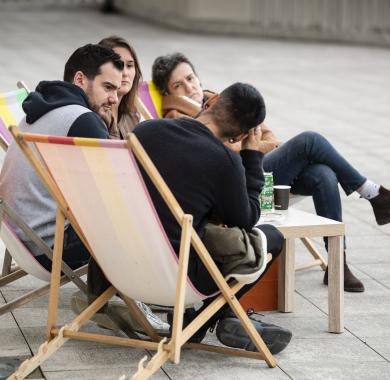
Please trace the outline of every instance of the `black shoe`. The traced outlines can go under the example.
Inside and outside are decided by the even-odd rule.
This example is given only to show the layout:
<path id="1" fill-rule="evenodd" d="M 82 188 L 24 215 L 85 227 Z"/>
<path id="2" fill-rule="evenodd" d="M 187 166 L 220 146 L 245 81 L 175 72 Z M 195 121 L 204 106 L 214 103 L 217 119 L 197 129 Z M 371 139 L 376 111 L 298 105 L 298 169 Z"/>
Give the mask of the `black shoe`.
<path id="1" fill-rule="evenodd" d="M 344 262 L 344 291 L 351 292 L 364 292 L 365 290 L 363 283 L 357 278 L 355 276 L 351 271 L 346 262 Z M 323 283 L 328 286 L 328 269 L 327 267 L 324 276 Z"/>
<path id="2" fill-rule="evenodd" d="M 382 186 L 380 186 L 379 193 L 380 194 L 370 200 L 371 204 L 373 208 L 374 214 L 378 225 L 382 225 L 386 224 L 390 222 L 390 191 Z"/>
<path id="3" fill-rule="evenodd" d="M 208 330 L 213 331 L 217 321 L 214 316 L 202 326 L 188 341 L 194 343 L 201 343 L 205 336 Z M 200 311 L 195 311 L 195 309 L 186 309 L 183 318 L 183 330 L 187 326 L 196 318 Z M 170 333 L 172 333 L 173 321 L 173 312 L 169 311 L 167 314 L 167 321 L 170 326 Z"/>
<path id="4" fill-rule="evenodd" d="M 216 332 L 217 337 L 222 344 L 231 347 L 244 349 L 248 351 L 257 351 L 257 349 L 247 334 L 238 318 L 231 316 L 221 318 L 217 325 Z M 252 322 L 252 323 L 272 354 L 276 354 L 284 350 L 291 340 L 292 334 L 289 330 L 275 325 L 262 322 L 258 320 L 254 319 L 253 315 L 248 315 Z"/>

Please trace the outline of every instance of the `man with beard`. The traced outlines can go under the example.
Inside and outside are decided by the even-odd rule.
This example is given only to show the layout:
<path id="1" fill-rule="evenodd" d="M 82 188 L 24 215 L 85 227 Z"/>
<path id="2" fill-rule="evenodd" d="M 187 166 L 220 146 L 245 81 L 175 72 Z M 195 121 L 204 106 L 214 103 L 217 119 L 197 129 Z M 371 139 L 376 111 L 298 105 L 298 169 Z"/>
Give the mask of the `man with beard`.
<path id="1" fill-rule="evenodd" d="M 117 92 L 121 84 L 123 64 L 119 56 L 110 49 L 97 45 L 88 44 L 76 50 L 67 61 L 64 72 L 64 81 L 43 81 L 39 83 L 35 91 L 29 94 L 23 104 L 26 116 L 19 125 L 19 129 L 24 132 L 62 136 L 97 138 L 108 138 L 108 131 L 103 119 L 109 119 L 112 105 L 118 103 Z M 15 142 L 13 142 L 8 149 L 0 176 L 0 195 L 46 243 L 50 248 L 54 244 L 56 204 Z M 89 256 L 88 252 L 71 226 L 66 221 L 64 243 L 63 259 L 73 270 L 87 263 Z M 46 269 L 51 270 L 51 262 L 16 226 L 12 226 L 17 234 L 38 260 Z"/>

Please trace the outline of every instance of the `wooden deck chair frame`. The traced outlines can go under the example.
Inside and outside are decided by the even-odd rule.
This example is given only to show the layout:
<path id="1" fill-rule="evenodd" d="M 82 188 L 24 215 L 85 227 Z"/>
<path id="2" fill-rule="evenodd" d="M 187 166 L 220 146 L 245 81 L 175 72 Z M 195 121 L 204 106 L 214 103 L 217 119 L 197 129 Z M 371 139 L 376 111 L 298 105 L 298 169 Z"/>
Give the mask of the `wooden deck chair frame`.
<path id="1" fill-rule="evenodd" d="M 131 299 L 123 297 L 128 306 L 131 314 L 136 311 L 134 316 L 145 326 L 149 326 L 152 331 L 149 335 L 153 341 L 148 341 L 80 332 L 80 327 L 96 313 L 117 291 L 113 286 L 108 289 L 71 322 L 58 330 L 56 324 L 60 278 L 60 265 L 62 254 L 63 231 L 64 221 L 66 217 L 81 237 L 80 227 L 51 175 L 45 168 L 26 141 L 41 141 L 42 136 L 20 133 L 12 126 L 11 131 L 15 139 L 36 170 L 46 187 L 58 204 L 51 284 L 47 324 L 46 331 L 47 341 L 43 343 L 34 357 L 25 361 L 9 379 L 21 379 L 29 374 L 69 339 L 86 340 L 124 346 L 148 349 L 158 350 L 144 369 L 143 364 L 145 357 L 139 364 L 139 368 L 133 379 L 147 379 L 168 360 L 179 364 L 182 346 L 214 352 L 265 360 L 269 367 L 276 367 L 276 361 L 246 314 L 235 295 L 244 285 L 234 281 L 228 285 L 210 255 L 192 226 L 192 215 L 185 214 L 146 153 L 134 134 L 130 134 L 124 143 L 126 148 L 131 150 L 157 189 L 182 229 L 176 286 L 176 293 L 173 317 L 172 336 L 168 342 L 160 339 Z M 211 317 L 227 302 L 241 322 L 259 352 L 253 352 L 225 347 L 221 347 L 203 344 L 187 343 L 188 339 Z M 202 313 L 183 329 L 183 321 L 185 290 L 190 248 L 192 244 L 195 250 L 219 288 L 220 294 Z M 89 247 L 85 238 L 84 243 Z M 48 140 L 45 135 L 44 141 Z"/>
<path id="2" fill-rule="evenodd" d="M 0 222 L 1 228 L 6 228 L 3 224 L 3 218 L 5 217 L 10 220 L 20 228 L 39 249 L 44 254 L 51 260 L 53 259 L 53 254 L 51 249 L 47 245 L 22 219 L 18 214 L 7 205 L 5 201 L 0 198 Z M 50 284 L 47 284 L 31 291 L 7 303 L 0 307 L 0 316 L 7 312 L 8 312 L 48 293 L 50 288 Z M 86 293 L 86 284 L 79 278 L 86 273 L 87 266 L 85 266 L 74 271 L 63 261 L 61 264 L 61 270 L 64 274 L 61 279 L 61 285 L 72 281 L 82 292 Z M 0 279 L 0 287 L 21 277 L 18 272 L 20 271 L 24 274 L 21 275 L 28 274 L 21 269 L 18 271 L 13 272 L 5 276 Z M 17 243 L 24 244 L 14 235 L 14 240 Z"/>
<path id="3" fill-rule="evenodd" d="M 26 273 L 17 266 L 12 267 L 12 258 L 8 250 L 6 248 L 4 255 L 3 263 L 2 268 L 0 279 L 0 287 L 24 276 Z M 9 141 L 4 138 L 0 132 L 0 147 L 5 151 L 7 151 L 9 145 Z M 28 95 L 29 91 L 30 92 L 26 84 L 22 81 L 18 81 L 16 85 L 18 89 L 24 89 Z M 1 119 L 1 114 L 0 117 Z"/>
<path id="4" fill-rule="evenodd" d="M 296 266 L 295 270 L 299 271 L 307 269 L 314 267 L 318 265 L 325 271 L 327 267 L 327 262 L 320 253 L 309 238 L 304 237 L 300 239 L 308 251 L 313 257 L 314 261 L 304 264 Z M 153 115 L 144 102 L 139 94 L 136 98 L 136 107 L 139 113 L 143 116 L 145 120 L 153 119 Z M 152 81 L 148 81 L 145 83 L 141 83 L 142 91 L 146 91 L 145 87 L 151 88 L 155 93 L 157 90 Z M 157 95 L 155 94 L 152 96 L 150 96 L 150 102 L 153 102 L 153 98 Z"/>

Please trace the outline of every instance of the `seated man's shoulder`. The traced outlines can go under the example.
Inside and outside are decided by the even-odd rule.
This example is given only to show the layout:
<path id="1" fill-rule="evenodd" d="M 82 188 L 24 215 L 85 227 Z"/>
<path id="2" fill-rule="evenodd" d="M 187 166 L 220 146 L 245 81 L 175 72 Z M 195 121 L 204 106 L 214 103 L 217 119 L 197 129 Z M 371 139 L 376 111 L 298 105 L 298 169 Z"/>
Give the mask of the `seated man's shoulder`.
<path id="1" fill-rule="evenodd" d="M 67 136 L 74 137 L 97 138 L 106 139 L 108 138 L 108 130 L 102 118 L 96 113 L 90 110 L 86 109 L 86 111 L 79 114 L 77 118 L 73 121 L 67 134 Z"/>
<path id="2" fill-rule="evenodd" d="M 152 119 L 150 120 L 146 120 L 136 125 L 135 129 L 134 127 L 134 132 L 137 136 L 137 134 L 152 133 L 162 133 L 168 129 L 178 127 L 178 124 L 175 119 Z"/>

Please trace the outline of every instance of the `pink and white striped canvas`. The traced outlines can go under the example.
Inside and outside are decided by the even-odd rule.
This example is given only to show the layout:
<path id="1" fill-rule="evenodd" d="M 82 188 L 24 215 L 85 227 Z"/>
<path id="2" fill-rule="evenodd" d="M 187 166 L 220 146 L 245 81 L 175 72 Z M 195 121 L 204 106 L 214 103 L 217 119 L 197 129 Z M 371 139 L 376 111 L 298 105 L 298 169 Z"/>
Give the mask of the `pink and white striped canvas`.
<path id="1" fill-rule="evenodd" d="M 177 266 L 177 257 L 164 231 L 150 198 L 132 152 L 125 145 L 125 141 L 104 140 L 41 136 L 37 139 L 35 134 L 35 144 L 56 184 L 63 195 L 78 223 L 98 263 L 111 283 L 121 292 L 130 297 L 148 303 L 164 305 L 174 305 L 175 301 Z M 204 296 L 197 292 L 188 279 L 186 291 L 186 304 L 198 303 Z"/>

